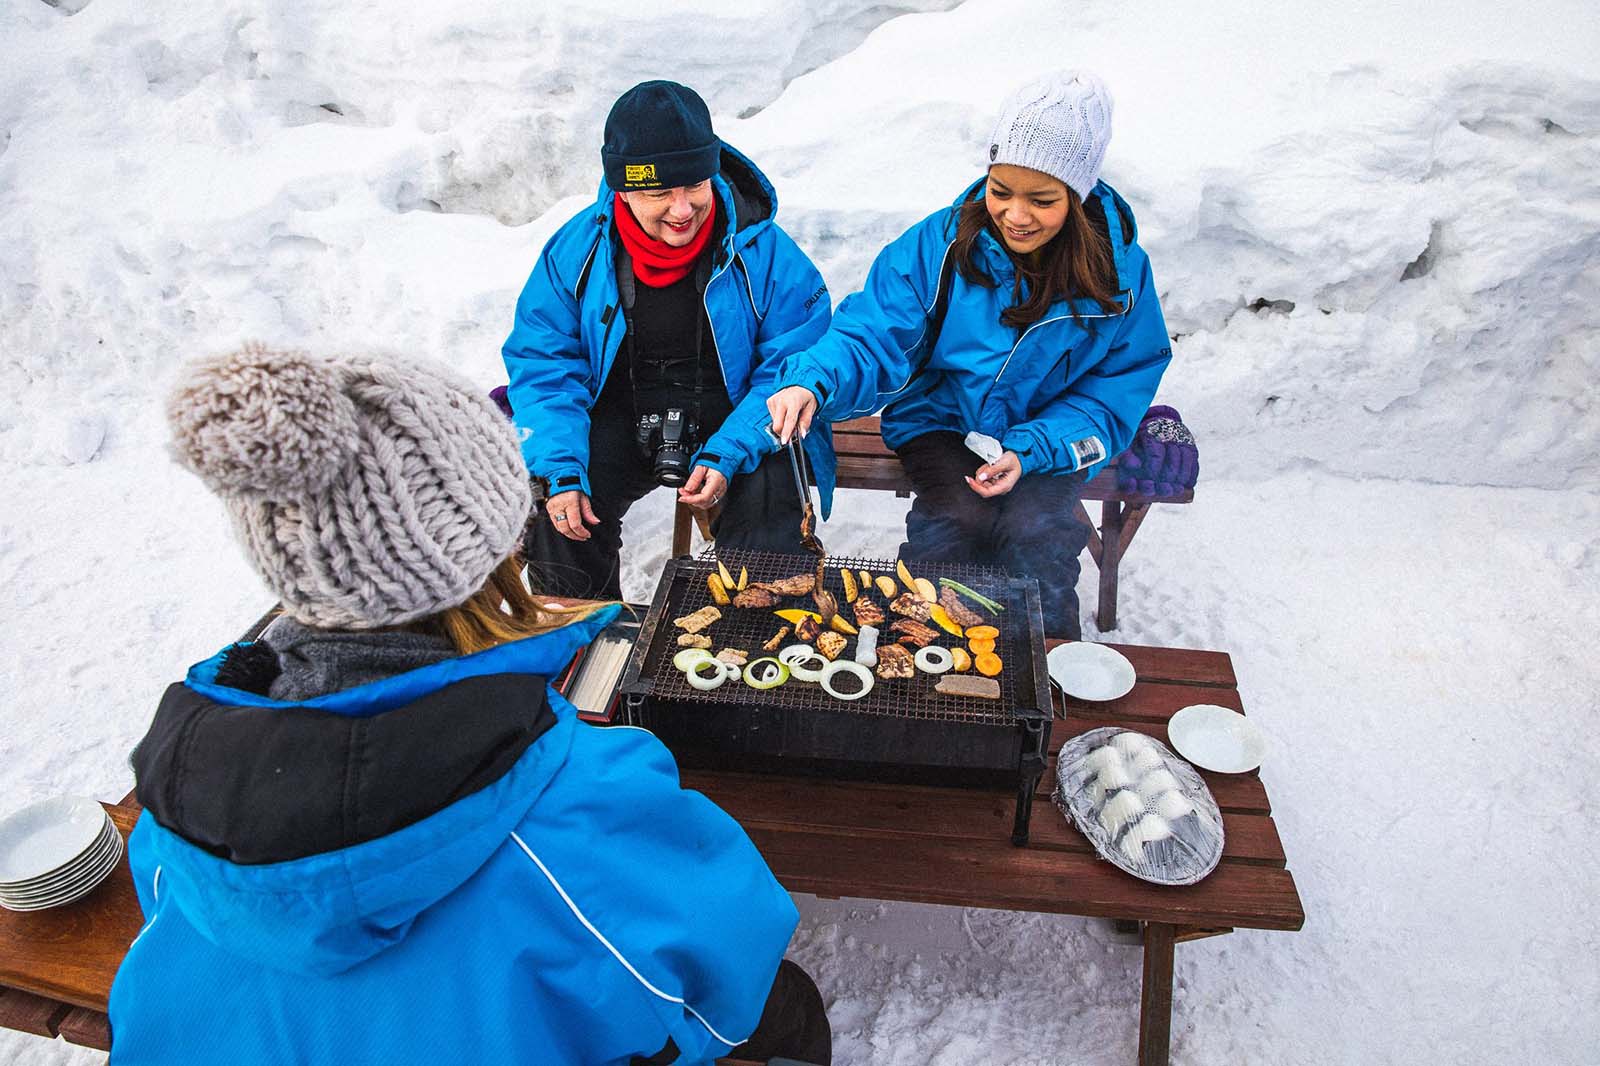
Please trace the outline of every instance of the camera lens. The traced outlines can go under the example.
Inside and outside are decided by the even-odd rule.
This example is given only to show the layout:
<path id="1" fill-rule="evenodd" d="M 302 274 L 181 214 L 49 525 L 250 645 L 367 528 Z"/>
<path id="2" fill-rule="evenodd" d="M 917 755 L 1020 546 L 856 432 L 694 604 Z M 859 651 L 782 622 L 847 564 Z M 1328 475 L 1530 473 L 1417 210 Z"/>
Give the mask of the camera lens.
<path id="1" fill-rule="evenodd" d="M 675 487 L 683 485 L 688 479 L 690 455 L 688 451 L 680 447 L 664 446 L 655 453 L 653 473 L 659 483 L 666 486 Z"/>

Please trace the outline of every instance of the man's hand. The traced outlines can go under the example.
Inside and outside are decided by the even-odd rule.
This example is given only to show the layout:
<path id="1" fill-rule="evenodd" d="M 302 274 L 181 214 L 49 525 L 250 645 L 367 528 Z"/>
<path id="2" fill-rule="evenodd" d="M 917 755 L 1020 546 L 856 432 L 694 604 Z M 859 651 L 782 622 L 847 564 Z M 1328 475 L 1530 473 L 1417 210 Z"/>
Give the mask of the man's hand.
<path id="1" fill-rule="evenodd" d="M 1007 451 L 995 462 L 983 465 L 976 471 L 975 476 L 967 476 L 966 481 L 972 491 L 985 498 L 997 497 L 1008 493 L 1015 485 L 1022 475 L 1020 459 L 1015 452 Z"/>
<path id="2" fill-rule="evenodd" d="M 807 434 L 818 407 L 817 398 L 810 390 L 802 386 L 791 386 L 774 393 L 766 402 L 771 419 L 772 431 L 781 445 L 786 445 L 797 431 L 802 438 Z"/>
<path id="3" fill-rule="evenodd" d="M 595 514 L 588 496 L 580 490 L 569 490 L 550 497 L 546 503 L 546 509 L 556 530 L 564 536 L 575 541 L 588 541 L 592 536 L 586 525 L 598 525 L 599 519 Z"/>
<path id="4" fill-rule="evenodd" d="M 718 471 L 705 465 L 697 465 L 693 470 L 688 480 L 678 491 L 679 502 L 696 509 L 706 510 L 720 502 L 728 487 L 728 480 Z"/>

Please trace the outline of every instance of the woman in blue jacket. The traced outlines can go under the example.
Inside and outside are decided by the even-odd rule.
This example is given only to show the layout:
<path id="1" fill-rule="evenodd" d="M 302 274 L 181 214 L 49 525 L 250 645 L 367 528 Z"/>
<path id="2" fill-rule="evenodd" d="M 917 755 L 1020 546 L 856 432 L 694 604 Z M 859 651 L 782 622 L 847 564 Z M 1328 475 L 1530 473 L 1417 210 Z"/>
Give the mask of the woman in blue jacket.
<path id="1" fill-rule="evenodd" d="M 617 99 L 606 121 L 598 202 L 575 215 L 547 243 L 518 300 L 514 327 L 502 350 L 528 470 L 548 487 L 544 514 L 530 524 L 527 557 L 544 592 L 617 598 L 622 519 L 633 503 L 662 484 L 677 489 L 679 500 L 695 508 L 722 507 L 711 528 L 720 547 L 799 552 L 800 507 L 786 461 L 774 456 L 765 404 L 783 359 L 823 335 L 831 304 L 816 267 L 775 221 L 778 197 L 756 165 L 715 135 L 707 106 L 693 90 L 673 82 L 651 81 L 634 87 Z M 806 442 L 826 511 L 830 505 L 835 462 L 828 433 Z"/>
<path id="2" fill-rule="evenodd" d="M 636 1064 L 709 1062 L 750 1038 L 741 1053 L 828 1062 L 830 1041 L 815 986 L 782 955 L 797 920 L 794 907 L 738 824 L 701 795 L 680 789 L 672 756 L 646 731 L 587 726 L 547 682 L 618 613 L 615 605 L 573 613 L 544 609 L 529 596 L 515 551 L 530 499 L 513 432 L 480 391 L 436 366 L 249 350 L 189 368 L 169 407 L 178 458 L 223 497 L 250 559 L 284 608 L 258 641 L 230 646 L 170 687 L 133 759 L 142 814 L 128 849 L 146 923 L 121 966 L 110 995 L 114 1063 Z"/>
<path id="3" fill-rule="evenodd" d="M 1084 483 L 1130 442 L 1172 355 L 1151 272 L 1126 202 L 1098 177 L 1110 134 L 1111 98 L 1099 78 L 1085 72 L 1062 72 L 1023 87 L 1007 102 L 988 147 L 989 170 L 951 205 L 916 224 L 878 255 L 862 291 L 843 300 L 824 339 L 788 360 L 769 408 L 779 438 L 879 408 L 884 441 L 898 454 L 916 490 L 902 552 L 907 558 L 985 563 L 1040 579 L 1046 633 L 1075 640 L 1081 634 L 1075 587 L 1088 530 L 1075 516 Z M 963 441 L 970 432 L 993 438 L 981 466 Z"/>

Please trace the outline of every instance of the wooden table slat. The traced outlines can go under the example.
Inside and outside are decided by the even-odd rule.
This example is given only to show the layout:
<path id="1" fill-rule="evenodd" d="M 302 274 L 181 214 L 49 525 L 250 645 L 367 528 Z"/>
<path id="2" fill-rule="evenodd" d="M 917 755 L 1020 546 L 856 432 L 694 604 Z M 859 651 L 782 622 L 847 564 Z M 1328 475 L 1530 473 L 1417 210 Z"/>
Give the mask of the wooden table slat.
<path id="1" fill-rule="evenodd" d="M 12 1029 L 38 1036 L 55 1038 L 60 1023 L 70 1009 L 68 1005 L 51 998 L 12 988 L 0 989 L 0 1027 Z"/>
<path id="2" fill-rule="evenodd" d="M 61 1038 L 70 1043 L 108 1052 L 111 1048 L 111 1032 L 107 1014 L 81 1007 L 72 1007 L 61 1022 L 58 1031 Z"/>
<path id="3" fill-rule="evenodd" d="M 1294 930 L 1302 926 L 1304 916 L 1291 872 L 1276 867 L 1225 862 L 1197 885 L 1174 887 L 1147 884 L 1090 855 L 1012 847 L 1005 839 L 991 842 L 904 837 L 887 840 L 813 828 L 750 826 L 748 832 L 781 883 L 790 890 L 830 897 L 851 897 L 1124 918 L 1189 926 L 1218 926 Z"/>
<path id="4" fill-rule="evenodd" d="M 1184 707 L 1200 703 L 1207 703 L 1225 706 L 1243 713 L 1242 701 L 1236 689 L 1223 686 L 1201 686 L 1169 682 L 1140 680 L 1128 694 L 1115 700 L 1089 701 L 1060 696 L 1059 692 L 1054 693 L 1057 715 L 1080 715 L 1086 717 L 1125 718 L 1165 722 Z"/>

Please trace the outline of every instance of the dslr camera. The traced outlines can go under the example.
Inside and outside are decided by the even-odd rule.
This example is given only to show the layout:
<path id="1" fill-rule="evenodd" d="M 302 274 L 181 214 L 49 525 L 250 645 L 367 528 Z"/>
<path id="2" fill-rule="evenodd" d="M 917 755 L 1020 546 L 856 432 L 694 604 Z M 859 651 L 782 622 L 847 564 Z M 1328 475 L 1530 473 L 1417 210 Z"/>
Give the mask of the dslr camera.
<path id="1" fill-rule="evenodd" d="M 693 419 L 687 417 L 683 408 L 669 408 L 664 413 L 656 412 L 640 415 L 636 427 L 636 441 L 643 455 L 652 461 L 652 474 L 660 484 L 673 487 L 681 486 L 687 481 L 690 470 L 690 459 L 697 446 L 696 441 L 697 427 Z"/>

